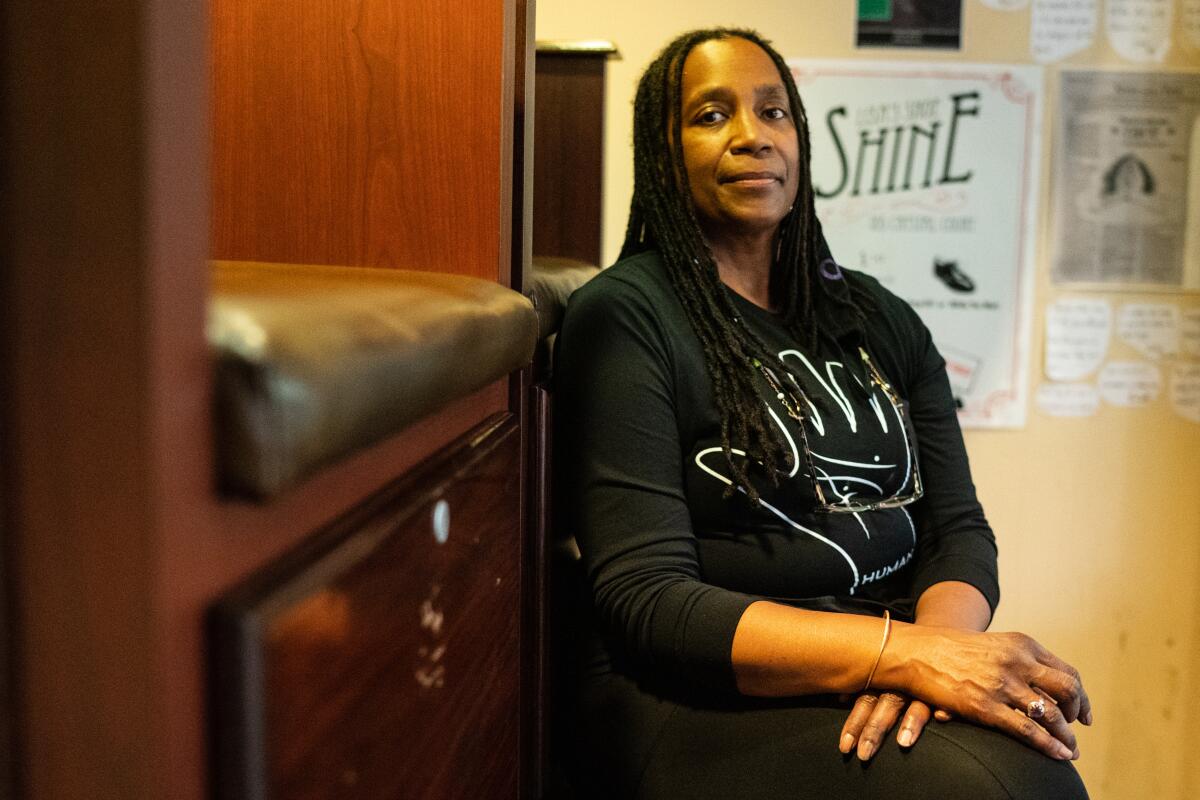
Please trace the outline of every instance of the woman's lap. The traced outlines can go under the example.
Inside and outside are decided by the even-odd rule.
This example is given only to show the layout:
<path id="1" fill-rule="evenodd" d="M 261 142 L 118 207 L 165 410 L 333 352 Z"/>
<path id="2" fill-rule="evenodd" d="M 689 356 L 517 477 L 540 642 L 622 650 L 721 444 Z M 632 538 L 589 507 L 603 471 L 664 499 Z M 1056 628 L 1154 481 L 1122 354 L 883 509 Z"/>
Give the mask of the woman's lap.
<path id="1" fill-rule="evenodd" d="M 737 698 L 725 704 L 674 702 L 644 691 L 627 679 L 614 675 L 590 692 L 573 727 L 578 731 L 578 764 L 584 781 L 602 797 L 672 798 L 770 800 L 777 798 L 886 798 L 890 800 L 967 797 L 976 800 L 999 798 L 1087 798 L 1086 791 L 1072 765 L 1047 758 L 1001 733 L 957 721 L 931 722 L 914 746 L 904 751 L 890 734 L 870 763 L 840 754 L 836 745 L 849 708 L 827 698 L 805 698 L 792 701 L 761 701 Z"/>

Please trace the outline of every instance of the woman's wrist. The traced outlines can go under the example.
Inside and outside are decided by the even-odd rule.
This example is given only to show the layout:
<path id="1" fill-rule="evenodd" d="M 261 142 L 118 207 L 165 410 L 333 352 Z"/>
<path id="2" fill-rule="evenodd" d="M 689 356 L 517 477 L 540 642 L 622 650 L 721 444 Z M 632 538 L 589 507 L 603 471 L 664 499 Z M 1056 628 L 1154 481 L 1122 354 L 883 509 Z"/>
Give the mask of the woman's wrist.
<path id="1" fill-rule="evenodd" d="M 932 585 L 925 590 L 918 599 L 915 611 L 915 621 L 917 625 L 953 628 L 962 630 L 985 631 L 991 620 L 991 608 L 983 594 L 972 585 L 959 581 L 943 581 Z"/>
<path id="2" fill-rule="evenodd" d="M 911 695 L 927 665 L 925 654 L 936 639 L 941 637 L 941 628 L 900 622 L 893 622 L 890 638 L 880 657 L 873 682 L 873 686 L 880 689 L 887 689 Z"/>

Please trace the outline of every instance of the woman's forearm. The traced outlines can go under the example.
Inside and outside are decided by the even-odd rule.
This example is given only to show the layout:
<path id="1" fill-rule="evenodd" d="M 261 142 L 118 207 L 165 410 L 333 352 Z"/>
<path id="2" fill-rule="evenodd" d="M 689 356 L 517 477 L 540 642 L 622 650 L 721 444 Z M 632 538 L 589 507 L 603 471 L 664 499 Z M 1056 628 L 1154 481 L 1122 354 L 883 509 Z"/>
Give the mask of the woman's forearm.
<path id="1" fill-rule="evenodd" d="M 991 609 L 983 594 L 972 585 L 958 581 L 944 581 L 932 585 L 922 593 L 916 605 L 915 620 L 918 625 L 949 627 L 964 630 L 985 631 L 991 620 Z"/>
<path id="2" fill-rule="evenodd" d="M 1076 670 L 1029 637 L 1018 633 L 989 634 L 941 626 L 895 623 L 873 678 L 873 688 L 906 694 L 965 719 L 1000 729 L 1051 757 L 1067 760 L 1078 753 L 1069 723 L 1078 718 L 1091 723 L 1090 703 Z M 758 600 L 747 608 L 736 627 L 732 649 L 733 666 L 738 689 L 746 695 L 775 696 L 861 691 L 879 656 L 884 627 L 881 619 L 848 614 L 810 611 Z M 1045 696 L 1053 700 L 1053 707 L 1038 724 L 1021 712 Z M 959 592 L 958 587 L 945 587 L 929 597 L 926 614 L 940 610 L 939 596 L 944 592 Z"/>
<path id="3" fill-rule="evenodd" d="M 884 629 L 884 620 L 874 617 L 807 610 L 759 600 L 750 605 L 743 614 L 735 632 L 732 649 L 732 662 L 738 689 L 742 694 L 760 696 L 785 696 L 810 694 L 855 692 L 861 690 L 879 653 Z"/>
<path id="4" fill-rule="evenodd" d="M 746 608 L 735 631 L 731 656 L 738 689 L 742 694 L 761 696 L 783 696 L 861 691 L 880 651 L 884 625 L 882 618 L 805 610 L 761 600 Z M 919 625 L 980 631 L 987 627 L 991 614 L 987 601 L 977 589 L 963 582 L 947 581 L 931 585 L 918 600 L 915 619 Z M 904 623 L 893 623 L 893 636 L 903 638 Z M 904 686 L 882 686 L 880 674 L 875 682 L 882 688 L 900 689 Z"/>

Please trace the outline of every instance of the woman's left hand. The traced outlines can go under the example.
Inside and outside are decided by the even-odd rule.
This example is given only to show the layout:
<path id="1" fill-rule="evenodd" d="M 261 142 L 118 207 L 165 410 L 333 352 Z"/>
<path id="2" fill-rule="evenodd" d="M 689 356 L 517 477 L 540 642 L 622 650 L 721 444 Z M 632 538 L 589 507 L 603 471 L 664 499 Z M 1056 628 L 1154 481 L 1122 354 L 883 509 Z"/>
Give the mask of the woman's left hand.
<path id="1" fill-rule="evenodd" d="M 859 760 L 867 761 L 877 752 L 882 741 L 904 712 L 897 736 L 897 741 L 903 748 L 912 747 L 932 716 L 941 721 L 950 720 L 950 714 L 940 710 L 933 712 L 926 703 L 891 692 L 864 692 L 858 696 L 842 731 L 838 748 L 846 755 L 856 748 Z"/>

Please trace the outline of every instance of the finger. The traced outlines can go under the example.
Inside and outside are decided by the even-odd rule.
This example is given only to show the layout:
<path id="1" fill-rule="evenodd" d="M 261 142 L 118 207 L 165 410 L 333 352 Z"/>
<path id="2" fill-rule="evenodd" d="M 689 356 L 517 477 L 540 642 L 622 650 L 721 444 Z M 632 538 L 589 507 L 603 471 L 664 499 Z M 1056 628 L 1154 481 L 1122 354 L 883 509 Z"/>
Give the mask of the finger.
<path id="1" fill-rule="evenodd" d="M 1026 716 L 1035 720 L 1053 736 L 1069 748 L 1072 752 L 1072 759 L 1078 758 L 1079 754 L 1078 744 L 1075 735 L 1062 711 L 1047 694 L 1038 690 L 1032 690 L 1024 710 Z"/>
<path id="2" fill-rule="evenodd" d="M 1090 725 L 1091 709 L 1089 700 L 1078 673 L 1070 665 L 1064 664 L 1068 671 L 1042 665 L 1029 680 L 1029 684 L 1044 692 L 1055 701 L 1067 721 L 1072 722 L 1078 719 Z"/>
<path id="3" fill-rule="evenodd" d="M 933 718 L 942 723 L 950 721 L 953 717 L 953 715 L 942 709 L 938 709 L 933 712 Z"/>
<path id="4" fill-rule="evenodd" d="M 857 754 L 860 760 L 869 760 L 877 751 L 884 738 L 899 718 L 907 702 L 906 698 L 890 692 L 883 692 L 879 697 L 858 738 Z"/>
<path id="5" fill-rule="evenodd" d="M 1027 641 L 1032 645 L 1037 661 L 1046 668 L 1046 678 L 1052 685 L 1047 685 L 1038 677 L 1031 683 L 1045 690 L 1056 699 L 1068 722 L 1072 722 L 1078 719 L 1085 725 L 1092 725 L 1093 718 L 1090 700 L 1083 686 L 1080 674 L 1073 666 L 1043 647 L 1030 637 Z"/>
<path id="6" fill-rule="evenodd" d="M 839 750 L 844 754 L 851 752 L 857 744 L 859 736 L 871 714 L 878 700 L 877 694 L 872 693 L 863 693 L 857 699 L 843 727 L 839 742 Z"/>
<path id="7" fill-rule="evenodd" d="M 909 705 L 900 724 L 896 740 L 901 747 L 910 747 L 914 744 L 932 715 L 930 707 L 922 701 L 914 700 Z"/>
<path id="8" fill-rule="evenodd" d="M 1024 712 L 1003 704 L 993 703 L 980 716 L 979 721 L 996 728 L 1051 758 L 1058 760 L 1069 760 L 1074 755 L 1074 751 L 1052 735 L 1037 721 L 1029 718 Z"/>

